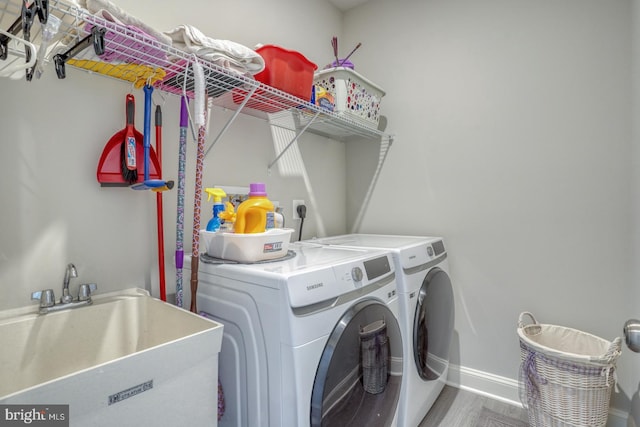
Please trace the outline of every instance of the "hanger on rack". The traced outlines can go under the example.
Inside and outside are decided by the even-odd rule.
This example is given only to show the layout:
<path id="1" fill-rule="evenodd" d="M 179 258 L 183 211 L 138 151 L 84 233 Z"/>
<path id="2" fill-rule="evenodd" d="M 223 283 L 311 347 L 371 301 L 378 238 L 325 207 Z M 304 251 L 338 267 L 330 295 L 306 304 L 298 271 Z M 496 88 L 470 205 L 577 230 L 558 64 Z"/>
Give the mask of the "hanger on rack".
<path id="1" fill-rule="evenodd" d="M 95 26 L 91 29 L 91 33 L 77 43 L 62 54 L 56 54 L 53 58 L 57 75 L 59 79 L 63 79 L 66 77 L 65 64 L 69 59 L 74 57 L 83 50 L 92 45 L 96 55 L 101 56 L 105 51 L 105 46 L 104 37 L 106 29 Z"/>
<path id="2" fill-rule="evenodd" d="M 36 12 L 39 18 L 40 23 L 44 26 L 47 22 L 49 13 L 49 1 L 47 0 L 35 0 L 34 4 L 36 5 Z"/>
<path id="3" fill-rule="evenodd" d="M 18 72 L 24 69 L 30 69 L 35 65 L 36 59 L 36 47 L 30 42 L 25 41 L 21 38 L 7 32 L 0 30 L 0 37 L 6 38 L 8 40 L 12 40 L 19 45 L 24 45 L 24 49 L 29 52 L 30 61 L 26 62 L 18 61 L 23 57 L 11 57 L 7 56 L 4 61 L 0 61 L 0 77 L 9 77 L 13 79 L 20 78 Z"/>
<path id="4" fill-rule="evenodd" d="M 27 7 L 27 0 L 23 0 L 21 12 L 21 16 L 17 18 L 5 33 L 0 35 L 0 60 L 7 60 L 9 50 L 8 45 L 10 39 L 21 31 L 23 34 L 23 40 L 28 43 L 30 42 L 30 35 L 34 17 L 37 15 L 42 25 L 46 24 L 48 18 L 49 10 L 48 0 L 36 0 Z M 25 58 L 27 63 L 31 62 L 32 51 L 28 45 L 25 45 Z M 35 64 L 26 70 L 26 79 L 31 82 Z"/>

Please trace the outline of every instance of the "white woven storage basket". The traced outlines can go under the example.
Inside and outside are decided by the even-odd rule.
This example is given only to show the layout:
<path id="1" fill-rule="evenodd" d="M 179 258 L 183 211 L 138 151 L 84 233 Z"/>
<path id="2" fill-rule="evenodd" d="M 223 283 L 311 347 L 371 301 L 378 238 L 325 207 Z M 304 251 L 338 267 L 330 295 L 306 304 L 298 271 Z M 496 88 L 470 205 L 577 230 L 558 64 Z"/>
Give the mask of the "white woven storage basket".
<path id="1" fill-rule="evenodd" d="M 338 67 L 316 72 L 314 75 L 314 84 L 322 87 L 334 96 L 335 105 L 334 110 L 335 113 L 365 126 L 373 128 L 377 128 L 380 117 L 379 113 L 381 100 L 385 94 L 384 90 L 358 73 L 348 68 Z"/>
<path id="2" fill-rule="evenodd" d="M 555 325 L 539 324 L 530 312 L 522 312 L 519 317 L 517 330 L 520 342 L 521 355 L 520 378 L 520 399 L 527 409 L 530 425 L 540 427 L 604 427 L 607 421 L 612 387 L 615 385 L 615 363 L 621 352 L 621 338 L 616 338 L 611 342 L 585 332 L 570 328 Z M 530 317 L 533 323 L 525 325 L 525 316 Z"/>

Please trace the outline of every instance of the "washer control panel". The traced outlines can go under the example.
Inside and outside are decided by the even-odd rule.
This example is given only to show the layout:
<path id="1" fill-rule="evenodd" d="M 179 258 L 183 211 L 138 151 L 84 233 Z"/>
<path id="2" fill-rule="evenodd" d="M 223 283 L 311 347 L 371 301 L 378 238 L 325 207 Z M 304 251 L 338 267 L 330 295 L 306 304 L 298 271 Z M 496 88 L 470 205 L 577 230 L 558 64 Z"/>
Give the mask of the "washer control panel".
<path id="1" fill-rule="evenodd" d="M 358 266 L 354 267 L 353 267 L 351 271 L 351 275 L 352 279 L 356 282 L 358 282 L 362 281 L 363 277 L 363 273 L 362 269 Z"/>
<path id="2" fill-rule="evenodd" d="M 289 278 L 288 283 L 289 300 L 292 307 L 300 307 L 331 299 L 368 285 L 395 273 L 394 265 L 390 253 L 383 252 L 364 259 L 341 263 L 314 271 L 295 275 Z"/>

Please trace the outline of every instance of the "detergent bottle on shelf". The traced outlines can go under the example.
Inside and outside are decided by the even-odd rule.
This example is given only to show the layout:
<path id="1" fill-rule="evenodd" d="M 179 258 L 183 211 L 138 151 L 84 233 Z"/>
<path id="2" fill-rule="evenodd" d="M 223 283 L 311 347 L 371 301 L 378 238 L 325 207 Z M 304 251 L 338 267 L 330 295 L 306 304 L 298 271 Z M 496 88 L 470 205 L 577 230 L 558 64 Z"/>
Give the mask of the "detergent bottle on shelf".
<path id="1" fill-rule="evenodd" d="M 249 197 L 238 206 L 236 213 L 236 218 L 234 227 L 235 233 L 261 233 L 266 231 L 267 227 L 267 212 L 274 212 L 274 204 L 267 198 L 267 194 L 265 188 L 265 184 L 261 183 L 251 183 L 250 188 Z"/>
<path id="2" fill-rule="evenodd" d="M 213 215 L 207 224 L 206 230 L 210 232 L 214 232 L 220 229 L 222 222 L 219 214 L 225 210 L 225 206 L 222 202 L 222 198 L 227 196 L 223 189 L 217 188 L 205 188 L 205 192 L 208 196 L 208 200 L 209 202 L 213 196 L 214 204 L 212 209 Z"/>

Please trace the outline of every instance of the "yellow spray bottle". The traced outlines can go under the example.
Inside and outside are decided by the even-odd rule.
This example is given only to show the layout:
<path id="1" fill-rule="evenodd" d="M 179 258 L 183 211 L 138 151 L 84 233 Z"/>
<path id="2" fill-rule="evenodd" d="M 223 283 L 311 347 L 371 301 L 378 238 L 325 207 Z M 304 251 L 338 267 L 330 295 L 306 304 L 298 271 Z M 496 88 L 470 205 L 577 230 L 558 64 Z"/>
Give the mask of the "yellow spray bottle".
<path id="1" fill-rule="evenodd" d="M 226 231 L 231 231 L 233 228 L 233 224 L 235 223 L 236 217 L 235 209 L 232 203 L 227 201 L 225 205 L 226 209 L 218 214 L 218 216 L 223 222 L 224 227 L 222 228 Z"/>
<path id="2" fill-rule="evenodd" d="M 213 215 L 207 224 L 206 231 L 214 232 L 220 229 L 221 224 L 221 220 L 219 216 L 220 212 L 223 212 L 225 207 L 222 202 L 222 198 L 226 197 L 226 193 L 222 189 L 218 188 L 205 188 L 205 192 L 208 196 L 207 200 L 210 201 L 212 197 L 214 201 L 213 210 L 212 208 Z"/>

